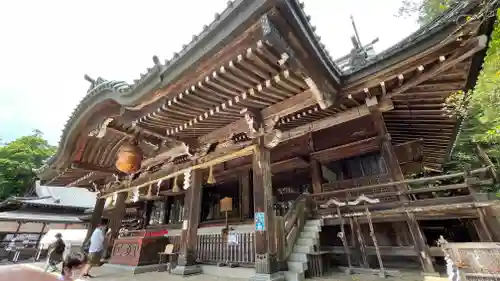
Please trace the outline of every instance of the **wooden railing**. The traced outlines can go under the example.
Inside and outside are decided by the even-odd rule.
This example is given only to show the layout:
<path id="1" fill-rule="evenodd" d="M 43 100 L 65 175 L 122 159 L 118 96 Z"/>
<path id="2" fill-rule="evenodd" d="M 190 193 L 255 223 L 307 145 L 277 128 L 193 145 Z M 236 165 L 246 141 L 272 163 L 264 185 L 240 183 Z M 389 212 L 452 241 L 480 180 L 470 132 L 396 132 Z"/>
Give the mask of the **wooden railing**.
<path id="1" fill-rule="evenodd" d="M 198 234 L 197 245 L 197 262 L 205 264 L 216 264 L 220 263 L 231 264 L 236 264 L 243 267 L 253 267 L 255 262 L 255 233 L 246 232 L 248 233 L 236 233 L 237 243 L 238 244 L 230 245 L 223 239 L 222 234 Z M 179 252 L 180 248 L 181 236 L 178 235 L 174 236 L 167 236 L 170 244 L 174 244 L 174 252 Z"/>
<path id="2" fill-rule="evenodd" d="M 328 203 L 329 199 L 335 199 L 345 201 L 355 200 L 359 194 L 369 194 L 369 198 L 376 198 L 380 199 L 380 203 L 374 204 L 370 204 L 370 210 L 390 209 L 405 206 L 427 206 L 443 204 L 456 204 L 460 203 L 487 200 L 487 194 L 481 193 L 482 187 L 493 184 L 493 180 L 489 179 L 484 179 L 485 174 L 490 170 L 489 166 L 471 171 L 460 173 L 400 181 L 359 187 L 343 190 L 338 190 L 309 195 L 316 204 L 326 210 L 320 210 L 319 213 L 331 213 L 330 207 Z M 349 210 L 354 212 L 364 210 L 365 206 L 350 206 Z M 397 197 L 408 200 L 401 200 L 390 202 L 385 201 L 384 198 Z M 373 189 L 380 189 L 383 188 L 389 188 L 393 190 L 385 192 L 373 193 Z M 396 191 L 399 186 L 405 186 L 409 189 Z M 443 184 L 443 181 L 454 183 Z"/>
<path id="3" fill-rule="evenodd" d="M 284 216 L 276 216 L 276 237 L 278 253 L 278 262 L 285 262 L 292 252 L 297 239 L 305 224 L 308 214 L 308 209 L 309 202 L 308 195 L 302 195 L 297 198 L 293 205 Z"/>
<path id="4" fill-rule="evenodd" d="M 390 175 L 386 174 L 382 174 L 380 175 L 372 176 L 368 176 L 359 178 L 344 180 L 337 181 L 333 182 L 325 183 L 322 185 L 324 192 L 351 189 L 357 187 L 386 183 L 390 181 Z"/>
<path id="5" fill-rule="evenodd" d="M 232 245 L 227 243 L 221 234 L 198 234 L 197 251 L 197 259 L 200 263 L 215 264 L 220 263 L 231 264 L 235 264 L 246 267 L 253 267 L 255 262 L 255 233 L 235 233 L 236 237 L 237 243 Z"/>

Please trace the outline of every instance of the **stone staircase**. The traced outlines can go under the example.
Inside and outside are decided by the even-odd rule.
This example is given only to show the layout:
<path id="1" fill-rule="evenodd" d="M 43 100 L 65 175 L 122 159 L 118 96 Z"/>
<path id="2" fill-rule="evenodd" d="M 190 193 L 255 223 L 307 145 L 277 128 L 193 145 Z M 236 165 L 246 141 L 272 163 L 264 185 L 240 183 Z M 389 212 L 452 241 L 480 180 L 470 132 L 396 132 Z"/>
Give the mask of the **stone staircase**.
<path id="1" fill-rule="evenodd" d="M 307 220 L 302 231 L 297 239 L 292 252 L 288 258 L 287 263 L 288 267 L 288 271 L 284 271 L 285 279 L 287 281 L 303 281 L 305 278 L 305 272 L 308 268 L 308 259 L 307 254 L 315 252 L 319 250 L 320 241 L 319 240 L 320 234 L 323 224 L 322 219 L 316 219 L 314 220 Z"/>

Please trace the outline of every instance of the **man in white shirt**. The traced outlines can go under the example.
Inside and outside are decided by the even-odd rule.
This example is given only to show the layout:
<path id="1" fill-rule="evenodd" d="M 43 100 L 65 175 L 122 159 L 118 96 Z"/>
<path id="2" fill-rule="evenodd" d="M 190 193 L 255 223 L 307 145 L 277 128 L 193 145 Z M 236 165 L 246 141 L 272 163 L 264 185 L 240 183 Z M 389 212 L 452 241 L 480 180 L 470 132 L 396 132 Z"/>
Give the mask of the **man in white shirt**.
<path id="1" fill-rule="evenodd" d="M 87 262 L 85 266 L 82 271 L 83 274 L 82 277 L 90 277 L 88 278 L 94 277 L 89 274 L 90 270 L 93 266 L 101 266 L 101 258 L 104 251 L 104 247 L 106 235 L 107 219 L 102 219 L 100 223 L 93 232 L 90 239 L 90 243 L 88 253 Z"/>

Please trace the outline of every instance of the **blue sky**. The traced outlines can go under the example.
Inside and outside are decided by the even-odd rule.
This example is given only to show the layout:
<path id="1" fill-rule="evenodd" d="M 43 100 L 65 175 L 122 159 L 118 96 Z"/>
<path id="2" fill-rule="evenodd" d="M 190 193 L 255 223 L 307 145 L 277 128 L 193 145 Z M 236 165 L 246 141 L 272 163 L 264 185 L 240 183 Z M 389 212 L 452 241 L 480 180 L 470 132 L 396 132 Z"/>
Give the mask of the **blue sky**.
<path id="1" fill-rule="evenodd" d="M 156 55 L 162 59 L 170 58 L 174 52 L 179 51 L 182 45 L 190 41 L 193 34 L 198 34 L 204 25 L 212 21 L 216 12 L 222 12 L 228 0 L 127 0 L 43 0 L 18 0 L 0 2 L 0 34 L 2 38 L 0 48 L 0 138 L 7 142 L 37 129 L 42 131 L 51 144 L 57 144 L 64 125 L 70 114 L 85 94 L 89 84 L 82 78 L 86 73 L 95 78 L 101 75 L 104 79 L 131 81 L 152 64 L 152 56 Z M 415 30 L 417 26 L 414 19 L 405 19 L 393 17 L 402 0 L 386 0 L 381 1 L 367 0 L 304 0 L 306 12 L 311 15 L 313 24 L 332 55 L 338 57 L 350 52 L 352 30 L 349 19 L 351 14 L 355 17 L 362 41 L 368 42 L 377 37 L 381 38 L 375 49 L 380 51 L 392 45 Z"/>

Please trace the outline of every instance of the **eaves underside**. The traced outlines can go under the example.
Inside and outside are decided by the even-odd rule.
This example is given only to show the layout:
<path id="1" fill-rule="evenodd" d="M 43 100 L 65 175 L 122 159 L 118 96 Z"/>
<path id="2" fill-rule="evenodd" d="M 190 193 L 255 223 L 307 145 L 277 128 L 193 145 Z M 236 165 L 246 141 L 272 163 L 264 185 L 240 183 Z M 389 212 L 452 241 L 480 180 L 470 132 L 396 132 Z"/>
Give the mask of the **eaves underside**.
<path id="1" fill-rule="evenodd" d="M 151 69 L 130 87 L 123 95 L 128 97 L 135 96 L 142 100 L 155 91 L 170 84 L 192 68 L 195 63 L 214 54 L 215 50 L 228 42 L 230 35 L 242 30 L 245 22 L 254 21 L 265 11 L 270 9 L 272 3 L 281 3 L 281 12 L 300 36 L 303 42 L 306 42 L 306 48 L 315 54 L 321 63 L 321 67 L 333 82 L 338 81 L 343 85 L 347 81 L 354 83 L 358 80 L 372 74 L 382 68 L 387 67 L 404 60 L 410 56 L 443 40 L 453 29 L 454 25 L 450 23 L 450 16 L 456 15 L 457 11 L 453 9 L 453 13 L 447 14 L 431 24 L 432 30 L 427 26 L 415 33 L 411 40 L 406 39 L 406 44 L 400 44 L 377 56 L 375 60 L 356 70 L 352 73 L 340 73 L 325 49 L 318 40 L 304 12 L 297 0 L 288 0 L 286 1 L 233 1 L 222 14 L 217 16 L 215 21 L 204 29 L 203 33 L 193 37 L 193 42 L 185 45 L 182 51 L 174 56 L 171 61 L 166 61 L 164 65 L 157 65 Z M 165 99 L 160 99 L 143 108 L 157 108 Z M 325 116 L 326 111 L 321 114 L 314 111 L 311 116 Z M 470 9 L 471 5 L 466 5 L 461 9 Z M 338 113 L 334 109 L 331 114 Z M 422 33 L 426 28 L 428 33 Z M 295 125 L 287 124 L 291 128 Z M 312 108 L 306 108 L 309 112 Z M 246 13 L 241 16 L 242 11 Z M 86 174 L 82 173 L 80 177 Z"/>

